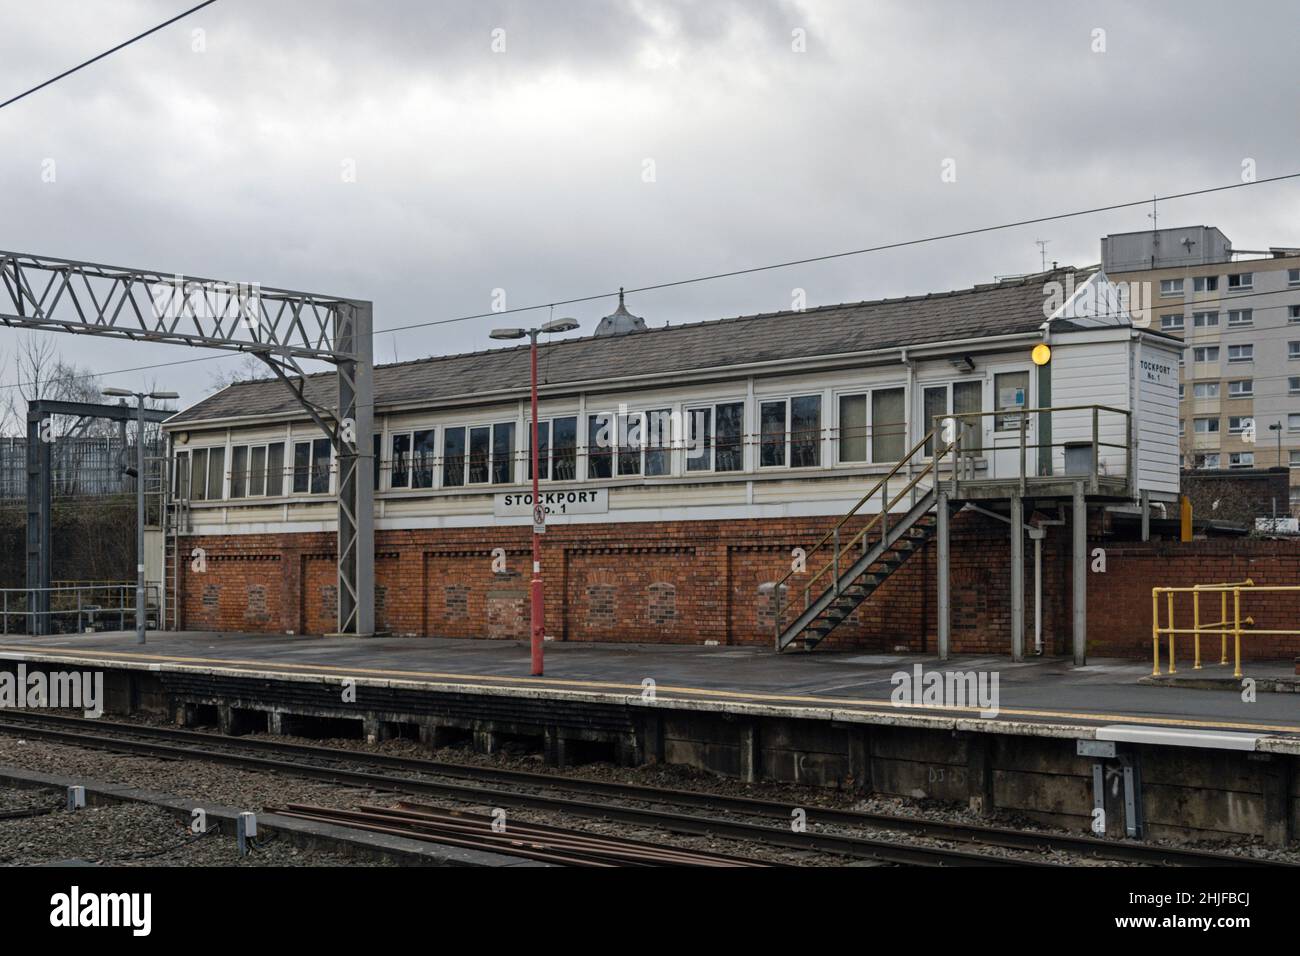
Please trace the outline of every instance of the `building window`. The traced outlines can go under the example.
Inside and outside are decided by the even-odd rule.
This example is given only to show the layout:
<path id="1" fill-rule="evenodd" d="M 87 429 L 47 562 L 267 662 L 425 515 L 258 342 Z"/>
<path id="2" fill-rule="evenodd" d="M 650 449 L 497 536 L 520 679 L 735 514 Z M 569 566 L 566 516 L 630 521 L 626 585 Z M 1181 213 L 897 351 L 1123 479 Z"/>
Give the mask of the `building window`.
<path id="1" fill-rule="evenodd" d="M 294 455 L 292 489 L 295 494 L 326 494 L 330 492 L 331 442 L 327 437 L 308 441 L 294 442 Z"/>
<path id="2" fill-rule="evenodd" d="M 760 467 L 780 467 L 789 462 L 789 466 L 796 468 L 819 466 L 822 434 L 821 423 L 821 395 L 809 395 L 776 400 L 765 400 L 760 403 Z"/>
<path id="3" fill-rule="evenodd" d="M 1300 342 L 1294 341 L 1290 341 L 1288 344 L 1288 360 L 1295 360 L 1300 359 Z"/>
<path id="4" fill-rule="evenodd" d="M 1227 323 L 1229 327 L 1238 327 L 1249 326 L 1253 324 L 1253 309 L 1244 309 L 1240 310 L 1230 310 L 1228 313 L 1228 321 Z"/>
<path id="5" fill-rule="evenodd" d="M 1193 397 L 1197 399 L 1216 399 L 1220 397 L 1220 384 L 1216 382 L 1211 383 L 1195 383 L 1193 387 Z"/>
<path id="6" fill-rule="evenodd" d="M 1288 272 L 1288 284 L 1292 286 L 1300 286 L 1300 269 L 1290 269 Z"/>
<path id="7" fill-rule="evenodd" d="M 1219 314 L 1216 310 L 1212 312 L 1197 312 L 1193 314 L 1193 323 L 1195 328 L 1217 327 L 1219 324 Z"/>
<path id="8" fill-rule="evenodd" d="M 1178 388 L 1178 397 L 1181 402 L 1185 397 L 1185 384 L 1180 382 Z"/>
<path id="9" fill-rule="evenodd" d="M 1195 456 L 1195 467 L 1205 469 L 1219 469 L 1221 460 L 1219 453 L 1208 453 Z"/>
<path id="10" fill-rule="evenodd" d="M 443 487 L 464 487 L 467 461 L 466 450 L 466 431 L 464 427 L 444 428 L 443 437 Z"/>
<path id="11" fill-rule="evenodd" d="M 1288 415 L 1288 431 L 1300 431 L 1300 414 L 1293 413 Z"/>
<path id="12" fill-rule="evenodd" d="M 1162 331 L 1180 331 L 1184 329 L 1184 316 L 1181 312 L 1162 315 L 1160 319 Z"/>
<path id="13" fill-rule="evenodd" d="M 1253 379 L 1229 381 L 1229 397 L 1238 398 L 1252 397 L 1254 393 L 1253 390 Z"/>
<path id="14" fill-rule="evenodd" d="M 515 422 L 493 424 L 492 467 L 492 484 L 509 484 L 514 483 L 516 451 L 516 433 L 517 427 Z"/>
<path id="15" fill-rule="evenodd" d="M 1253 361 L 1253 344 L 1243 344 L 1241 345 L 1228 345 L 1228 363 L 1250 362 Z"/>
<path id="16" fill-rule="evenodd" d="M 397 489 L 412 488 L 434 488 L 434 474 L 437 448 L 434 428 L 393 434 L 391 439 L 390 488 Z"/>
<path id="17" fill-rule="evenodd" d="M 685 470 L 690 473 L 742 471 L 744 467 L 745 407 L 744 402 L 732 402 L 685 409 Z"/>
<path id="18" fill-rule="evenodd" d="M 1300 395 L 1300 377 L 1293 376 L 1288 378 L 1288 393 L 1291 395 Z"/>
<path id="19" fill-rule="evenodd" d="M 1198 364 L 1209 363 L 1214 363 L 1219 361 L 1220 350 L 1218 346 L 1210 346 L 1206 347 L 1195 347 L 1193 350 L 1193 362 Z"/>
<path id="20" fill-rule="evenodd" d="M 937 421 L 947 414 L 960 415 L 982 412 L 983 382 L 970 380 L 954 382 L 950 385 L 926 386 L 923 392 L 923 418 L 919 430 L 927 434 L 940 426 Z M 979 452 L 979 436 L 982 430 L 982 422 L 977 418 L 965 418 L 959 420 L 961 424 L 961 444 L 964 452 L 974 454 Z M 925 445 L 924 452 L 925 456 L 934 456 L 934 441 L 932 437 Z"/>
<path id="21" fill-rule="evenodd" d="M 1253 430 L 1254 421 L 1252 417 L 1240 416 L 1229 416 L 1229 434 L 1241 434 L 1249 430 Z"/>
<path id="22" fill-rule="evenodd" d="M 284 442 L 257 445 L 240 445 L 232 447 L 231 454 L 230 499 L 239 499 L 250 497 L 278 497 L 282 494 L 284 459 Z"/>
<path id="23" fill-rule="evenodd" d="M 1194 292 L 1197 293 L 1214 292 L 1218 290 L 1218 275 L 1206 276 L 1197 277 L 1193 278 Z"/>
<path id="24" fill-rule="evenodd" d="M 1229 292 L 1244 291 L 1253 289 L 1253 272 L 1245 272 L 1237 274 L 1231 274 L 1227 276 L 1228 281 L 1227 286 Z"/>
<path id="25" fill-rule="evenodd" d="M 1195 433 L 1202 434 L 1212 434 L 1220 432 L 1220 420 L 1217 418 L 1195 418 L 1193 425 L 1193 429 Z"/>
<path id="26" fill-rule="evenodd" d="M 539 480 L 557 480 L 570 481 L 576 479 L 577 418 L 573 416 L 538 421 L 538 460 Z M 531 421 L 525 424 L 525 438 L 526 456 L 525 471 L 529 481 L 532 477 L 532 455 L 531 450 L 532 432 Z"/>
<path id="27" fill-rule="evenodd" d="M 190 500 L 190 456 L 188 451 L 178 451 L 174 458 L 171 489 L 175 499 L 182 500 Z"/>
<path id="28" fill-rule="evenodd" d="M 1300 450 L 1289 450 L 1289 466 L 1292 468 L 1300 468 Z"/>
<path id="29" fill-rule="evenodd" d="M 1181 277 L 1176 279 L 1164 279 L 1160 281 L 1160 295 L 1164 297 L 1179 296 L 1183 295 L 1184 281 Z"/>
<path id="30" fill-rule="evenodd" d="M 1290 305 L 1288 308 L 1288 323 L 1300 323 L 1300 305 Z"/>
<path id="31" fill-rule="evenodd" d="M 1254 452 L 1234 452 L 1229 454 L 1229 467 L 1234 468 L 1254 467 Z"/>
<path id="32" fill-rule="evenodd" d="M 502 483 L 512 480 L 514 451 L 514 422 L 500 425 L 460 426 L 443 429 L 443 464 L 442 487 L 447 488 L 462 487 L 473 484 Z M 494 456 L 498 446 L 494 438 L 494 429 L 501 429 L 499 440 L 501 451 Z M 504 467 L 496 468 L 495 457 L 505 457 Z M 507 481 L 495 481 L 497 475 L 508 475 Z M 429 466 L 431 472 L 433 459 L 430 455 Z M 431 434 L 428 441 L 433 441 Z"/>
<path id="33" fill-rule="evenodd" d="M 587 444 L 587 478 L 592 479 L 604 479 L 613 477 L 614 416 L 606 413 L 588 415 Z"/>

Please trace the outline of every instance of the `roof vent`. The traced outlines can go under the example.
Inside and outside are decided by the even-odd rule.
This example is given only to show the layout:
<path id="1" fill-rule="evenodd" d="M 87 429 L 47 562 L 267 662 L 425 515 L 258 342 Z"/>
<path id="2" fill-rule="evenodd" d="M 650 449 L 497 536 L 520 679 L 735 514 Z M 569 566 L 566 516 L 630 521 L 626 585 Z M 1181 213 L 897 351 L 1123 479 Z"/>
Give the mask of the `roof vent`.
<path id="1" fill-rule="evenodd" d="M 618 308 L 612 313 L 601 319 L 595 331 L 595 336 L 607 336 L 624 334 L 635 331 L 642 331 L 647 328 L 645 320 L 628 312 L 624 303 L 624 292 L 620 287 Z"/>

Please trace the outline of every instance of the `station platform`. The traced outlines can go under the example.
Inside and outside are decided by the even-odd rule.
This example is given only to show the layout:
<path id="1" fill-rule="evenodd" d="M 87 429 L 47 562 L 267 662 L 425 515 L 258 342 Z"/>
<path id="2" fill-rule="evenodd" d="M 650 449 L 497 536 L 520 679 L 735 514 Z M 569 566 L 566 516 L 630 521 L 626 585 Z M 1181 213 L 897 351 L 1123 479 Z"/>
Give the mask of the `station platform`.
<path id="1" fill-rule="evenodd" d="M 1229 668 L 1210 663 L 1198 672 L 1185 660 L 1173 682 L 1152 681 L 1150 662 L 1107 658 L 1076 669 L 1066 658 L 1032 658 L 1017 664 L 1004 657 L 963 657 L 941 662 L 934 657 L 827 652 L 775 654 L 769 650 L 744 647 L 546 643 L 546 676 L 529 677 L 529 651 L 526 642 L 424 638 L 337 638 L 198 632 L 150 632 L 146 646 L 137 645 L 134 632 L 105 632 L 89 635 L 7 636 L 0 641 L 0 661 L 26 661 L 154 672 L 249 675 L 264 680 L 324 680 L 468 694 L 582 700 L 673 709 L 687 708 L 756 716 L 809 716 L 842 721 L 1052 736 L 1094 737 L 1097 728 L 1118 725 L 1192 733 L 1243 734 L 1259 738 L 1255 749 L 1300 754 L 1300 694 L 1263 691 L 1247 703 Z M 918 665 L 924 673 L 935 671 L 998 675 L 996 713 L 979 706 L 926 706 L 925 701 L 893 701 L 897 673 L 913 675 Z M 1262 686 L 1283 685 L 1296 674 L 1290 662 L 1250 663 L 1245 672 Z M 1219 683 L 1232 690 L 1179 685 L 1186 681 Z"/>

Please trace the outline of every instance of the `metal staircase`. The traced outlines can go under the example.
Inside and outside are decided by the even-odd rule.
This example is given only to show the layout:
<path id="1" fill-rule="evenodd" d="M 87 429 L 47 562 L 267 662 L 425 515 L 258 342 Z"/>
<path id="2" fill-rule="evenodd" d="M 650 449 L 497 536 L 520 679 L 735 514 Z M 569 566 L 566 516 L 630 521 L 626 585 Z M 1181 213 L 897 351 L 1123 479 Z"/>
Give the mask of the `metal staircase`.
<path id="1" fill-rule="evenodd" d="M 800 640 L 804 650 L 811 650 L 842 623 L 936 533 L 938 495 L 937 465 L 952 448 L 947 445 L 932 457 L 925 454 L 925 447 L 938 438 L 933 431 L 919 442 L 890 472 L 883 476 L 806 556 L 806 560 L 824 552 L 830 559 L 802 586 L 802 608 L 787 624 L 788 610 L 781 607 L 781 596 L 800 571 L 790 570 L 774 587 L 776 646 L 778 653 Z M 847 534 L 846 526 L 869 501 L 878 496 L 881 510 L 845 543 L 840 539 Z M 906 482 L 891 498 L 889 484 Z M 901 505 L 907 508 L 900 513 L 896 511 Z"/>

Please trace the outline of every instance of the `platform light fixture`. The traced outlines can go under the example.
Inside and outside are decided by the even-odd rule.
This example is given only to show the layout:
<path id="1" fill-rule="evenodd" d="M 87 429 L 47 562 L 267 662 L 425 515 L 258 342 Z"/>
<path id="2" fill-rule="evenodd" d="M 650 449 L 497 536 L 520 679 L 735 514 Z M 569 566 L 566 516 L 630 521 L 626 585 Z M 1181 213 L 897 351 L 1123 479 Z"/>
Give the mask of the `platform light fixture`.
<path id="1" fill-rule="evenodd" d="M 515 340 L 528 338 L 530 343 L 531 389 L 531 436 L 530 449 L 533 515 L 532 552 L 532 572 L 530 584 L 531 624 L 531 672 L 533 676 L 542 676 L 544 672 L 544 601 L 541 565 L 540 535 L 544 533 L 546 510 L 539 493 L 538 390 L 537 340 L 539 335 L 572 331 L 579 328 L 579 323 L 573 318 L 566 317 L 550 321 L 536 329 L 504 328 L 492 330 L 489 335 L 494 340 Z"/>

